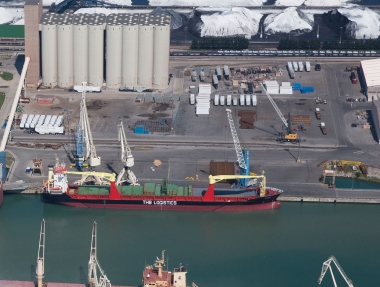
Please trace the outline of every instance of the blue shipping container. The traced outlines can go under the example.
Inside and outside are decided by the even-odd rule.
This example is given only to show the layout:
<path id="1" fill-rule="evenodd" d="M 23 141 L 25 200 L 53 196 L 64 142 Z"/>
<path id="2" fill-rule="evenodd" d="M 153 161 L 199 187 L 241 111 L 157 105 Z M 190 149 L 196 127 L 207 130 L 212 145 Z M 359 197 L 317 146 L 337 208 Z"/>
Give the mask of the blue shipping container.
<path id="1" fill-rule="evenodd" d="M 299 83 L 294 83 L 293 88 L 293 90 L 300 90 L 301 88 L 301 84 Z"/>
<path id="2" fill-rule="evenodd" d="M 144 126 L 136 126 L 134 130 L 134 133 L 137 134 L 149 134 L 149 131 L 145 130 Z"/>

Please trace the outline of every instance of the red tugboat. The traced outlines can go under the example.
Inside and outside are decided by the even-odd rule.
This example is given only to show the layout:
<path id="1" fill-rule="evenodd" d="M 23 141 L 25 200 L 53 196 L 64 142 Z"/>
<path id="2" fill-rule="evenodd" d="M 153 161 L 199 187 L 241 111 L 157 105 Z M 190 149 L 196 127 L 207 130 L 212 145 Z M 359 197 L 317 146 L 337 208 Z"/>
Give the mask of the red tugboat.
<path id="1" fill-rule="evenodd" d="M 163 180 L 161 184 L 151 183 L 146 183 L 140 186 L 115 186 L 115 174 L 92 172 L 75 172 L 67 171 L 66 166 L 57 162 L 55 167 L 49 167 L 48 179 L 43 189 L 43 200 L 46 202 L 76 207 L 122 209 L 161 210 L 204 211 L 246 211 L 272 209 L 279 208 L 281 203 L 275 200 L 283 191 L 276 188 L 266 187 L 266 177 L 262 175 L 229 175 L 209 176 L 209 188 L 194 188 L 190 185 L 186 186 L 179 186 Z M 225 180 L 243 178 L 252 179 L 254 185 L 244 188 L 216 188 L 214 183 Z M 78 174 L 84 176 L 92 176 L 99 185 L 68 184 L 67 174 Z M 106 179 L 109 183 L 104 185 L 102 179 Z"/>

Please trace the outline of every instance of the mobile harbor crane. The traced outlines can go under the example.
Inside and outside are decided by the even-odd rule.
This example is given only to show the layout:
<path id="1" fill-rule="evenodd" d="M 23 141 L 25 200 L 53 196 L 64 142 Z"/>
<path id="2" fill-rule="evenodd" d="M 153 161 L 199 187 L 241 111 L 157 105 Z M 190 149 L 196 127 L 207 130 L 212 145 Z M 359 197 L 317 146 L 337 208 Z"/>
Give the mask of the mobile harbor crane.
<path id="1" fill-rule="evenodd" d="M 340 265 L 337 260 L 334 256 L 331 256 L 328 260 L 323 263 L 322 268 L 321 274 L 318 280 L 318 284 L 320 285 L 328 269 L 329 269 L 333 280 L 334 286 L 337 287 L 337 286 L 333 272 L 331 266 L 331 262 L 333 262 L 337 268 L 348 285 L 350 287 L 354 287 L 353 283 L 347 276 Z"/>
<path id="2" fill-rule="evenodd" d="M 118 126 L 118 141 L 120 142 L 121 146 L 121 160 L 123 165 L 123 169 L 119 172 L 118 177 L 117 175 L 116 185 L 120 185 L 124 181 L 129 183 L 134 186 L 138 185 L 136 177 L 134 173 L 132 172 L 131 167 L 134 166 L 134 158 L 133 156 L 130 148 L 127 141 L 125 132 L 122 120 L 120 120 L 120 124 Z M 125 175 L 125 171 L 127 174 L 127 179 L 123 180 L 123 176 Z"/>
<path id="3" fill-rule="evenodd" d="M 101 267 L 98 261 L 97 256 L 97 223 L 95 222 L 93 223 L 92 238 L 91 242 L 90 259 L 88 265 L 88 277 L 89 287 L 111 287 L 111 284 L 105 273 Z M 98 268 L 101 275 L 100 276 L 98 280 L 97 272 Z"/>
<path id="4" fill-rule="evenodd" d="M 286 133 L 285 135 L 281 134 L 280 138 L 278 140 L 281 142 L 288 142 L 297 143 L 298 141 L 298 137 L 297 133 L 293 133 L 291 127 L 291 117 L 289 112 L 288 119 L 287 121 L 276 104 L 273 99 L 263 85 L 264 84 L 260 84 L 262 88 L 265 92 L 272 105 L 279 116 L 283 123 L 286 128 Z"/>
<path id="5" fill-rule="evenodd" d="M 230 127 L 233 140 L 237 157 L 238 164 L 240 168 L 240 175 L 250 175 L 250 169 L 249 164 L 250 160 L 249 153 L 249 149 L 247 148 L 242 148 L 240 144 L 240 143 L 235 126 L 232 115 L 232 111 L 230 109 L 226 109 L 228 120 Z M 246 187 L 254 182 L 250 181 L 248 178 L 241 178 L 240 181 L 240 185 L 244 187 Z"/>
<path id="6" fill-rule="evenodd" d="M 101 158 L 97 155 L 95 146 L 93 140 L 89 122 L 86 104 L 86 87 L 87 83 L 83 81 L 82 86 L 82 95 L 80 105 L 80 120 L 77 127 L 76 142 L 75 166 L 78 170 L 82 169 L 84 165 L 84 161 L 88 160 L 88 165 L 91 167 L 99 166 L 101 163 Z M 86 148 L 86 152 L 84 152 L 84 145 Z"/>
<path id="7" fill-rule="evenodd" d="M 44 261 L 45 241 L 45 220 L 43 219 L 41 223 L 40 235 L 38 252 L 37 263 L 36 273 L 37 283 L 37 287 L 43 287 L 44 270 Z"/>

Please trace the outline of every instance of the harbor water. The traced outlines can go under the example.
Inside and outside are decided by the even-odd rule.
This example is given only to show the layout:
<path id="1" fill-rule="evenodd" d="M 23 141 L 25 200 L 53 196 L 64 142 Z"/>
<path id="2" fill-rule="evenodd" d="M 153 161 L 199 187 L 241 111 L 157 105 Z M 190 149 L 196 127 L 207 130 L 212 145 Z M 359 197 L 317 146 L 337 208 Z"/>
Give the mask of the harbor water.
<path id="1" fill-rule="evenodd" d="M 188 286 L 194 281 L 198 286 L 209 287 L 254 286 L 316 286 L 323 262 L 334 254 L 346 273 L 356 286 L 376 286 L 380 280 L 378 269 L 380 265 L 380 205 L 363 204 L 305 203 L 282 203 L 281 209 L 244 213 L 216 213 L 83 209 L 74 208 L 42 203 L 38 195 L 6 195 L 0 210 L 0 280 L 35 280 L 35 268 L 41 219 L 46 219 L 45 282 L 86 283 L 93 220 L 98 222 L 98 260 L 113 285 L 141 285 L 141 275 L 145 264 L 151 264 L 164 248 L 169 260 L 165 266 L 171 270 L 182 262 L 188 269 Z M 331 275 L 327 273 L 321 286 L 333 286 Z M 346 286 L 338 271 L 333 269 L 339 286 Z"/>

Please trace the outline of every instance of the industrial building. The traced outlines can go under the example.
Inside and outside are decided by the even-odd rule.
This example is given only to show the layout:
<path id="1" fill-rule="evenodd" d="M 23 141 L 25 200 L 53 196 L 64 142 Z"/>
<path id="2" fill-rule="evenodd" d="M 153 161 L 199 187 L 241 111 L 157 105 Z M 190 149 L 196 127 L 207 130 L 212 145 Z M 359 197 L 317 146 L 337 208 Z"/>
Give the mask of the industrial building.
<path id="1" fill-rule="evenodd" d="M 371 110 L 371 114 L 372 120 L 376 133 L 377 140 L 380 145 L 380 100 L 373 100 L 372 103 Z"/>
<path id="2" fill-rule="evenodd" d="M 132 13 L 96 14 L 46 13 L 40 16 L 39 25 L 32 25 L 32 29 L 25 28 L 25 50 L 31 59 L 31 68 L 27 71 L 31 83 L 37 84 L 40 79 L 43 86 L 51 87 L 69 88 L 87 81 L 89 86 L 117 89 L 121 87 L 133 87 L 141 89 L 167 89 L 169 78 L 170 16 L 166 14 Z M 25 20 L 30 19 L 30 24 L 37 19 L 41 0 L 27 0 L 25 6 L 30 5 L 33 9 L 25 9 Z M 41 41 L 37 41 L 27 36 L 30 32 L 38 38 L 39 30 Z M 35 55 L 40 50 L 41 54 Z M 39 50 L 39 42 L 42 44 Z M 41 62 L 41 72 L 39 67 Z"/>
<path id="3" fill-rule="evenodd" d="M 380 99 L 380 59 L 373 59 L 371 60 L 365 60 L 361 61 L 360 66 L 360 71 L 363 81 L 363 90 L 369 102 L 370 101 Z"/>

